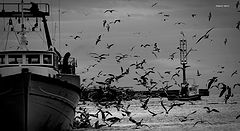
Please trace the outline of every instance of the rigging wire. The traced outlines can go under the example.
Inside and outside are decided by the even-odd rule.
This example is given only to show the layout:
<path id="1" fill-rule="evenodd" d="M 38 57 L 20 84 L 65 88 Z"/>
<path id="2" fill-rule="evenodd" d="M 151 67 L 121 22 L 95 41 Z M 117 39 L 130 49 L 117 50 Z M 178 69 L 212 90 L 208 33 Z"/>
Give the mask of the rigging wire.
<path id="1" fill-rule="evenodd" d="M 37 32 L 35 33 L 40 37 L 43 42 L 42 44 L 44 45 L 42 46 L 46 45 L 46 41 L 42 35 L 38 32 L 37 31 L 33 31 L 33 32 Z M 28 24 L 32 27 L 34 26 L 28 21 Z"/>
<path id="2" fill-rule="evenodd" d="M 21 47 L 21 42 L 18 37 L 16 32 L 14 32 L 16 38 L 20 46 L 18 47 Z M 27 46 L 26 49 L 28 50 Z"/>

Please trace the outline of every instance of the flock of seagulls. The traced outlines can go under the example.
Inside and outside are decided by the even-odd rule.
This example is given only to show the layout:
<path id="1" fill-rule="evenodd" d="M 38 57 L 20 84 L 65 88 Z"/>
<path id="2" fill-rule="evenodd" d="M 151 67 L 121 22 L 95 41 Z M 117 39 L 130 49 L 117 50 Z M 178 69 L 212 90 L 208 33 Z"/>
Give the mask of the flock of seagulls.
<path id="1" fill-rule="evenodd" d="M 142 58 L 142 56 L 134 53 L 136 48 L 150 51 L 152 55 L 158 58 L 161 51 L 160 44 L 156 42 L 151 43 L 141 43 L 131 46 L 127 52 L 122 52 L 111 54 L 109 52 L 101 53 L 93 52 L 89 53 L 90 57 L 91 57 L 97 62 L 92 65 L 88 66 L 83 73 L 87 73 L 88 72 L 99 64 L 104 60 L 107 60 L 112 54 L 115 60 L 120 67 L 120 74 L 107 73 L 103 73 L 103 71 L 99 71 L 98 75 L 89 79 L 85 78 L 83 82 L 84 84 L 88 82 L 91 84 L 86 84 L 85 88 L 95 84 L 105 87 L 113 86 L 114 82 L 120 82 L 118 81 L 131 73 L 137 76 L 131 79 L 136 82 L 136 85 L 145 87 L 150 93 L 154 89 L 167 91 L 167 90 L 175 85 L 180 87 L 180 83 L 177 81 L 176 77 L 180 77 L 180 72 L 182 71 L 182 67 L 177 67 L 175 71 L 169 71 L 169 70 L 162 72 L 157 71 L 155 67 L 151 67 L 146 58 Z M 121 113 L 123 118 L 121 118 L 114 116 L 108 111 L 104 111 L 99 107 L 97 114 L 92 114 L 89 116 L 99 118 L 100 113 L 102 117 L 101 119 L 105 124 L 99 124 L 99 121 L 96 121 L 95 128 L 100 128 L 104 126 L 109 126 L 109 127 L 118 122 L 121 122 L 124 117 L 128 117 L 128 120 L 136 125 L 136 129 L 137 128 L 145 126 L 149 128 L 151 127 L 143 122 L 144 118 L 139 121 L 134 119 L 132 113 L 129 109 L 130 105 L 125 108 L 121 103 L 121 99 L 118 104 L 114 105 Z M 226 104 L 230 97 L 233 97 L 232 89 L 240 85 L 240 83 L 235 83 L 232 88 L 228 85 L 222 82 L 219 82 L 218 77 L 214 76 L 207 81 L 207 89 L 209 90 L 215 87 L 220 90 L 219 98 L 225 95 L 225 102 Z M 163 101 L 159 101 L 163 111 L 155 112 L 150 109 L 148 105 L 152 97 L 148 97 L 144 100 L 140 100 L 140 108 L 147 111 L 153 117 L 164 113 L 169 114 L 171 110 L 175 107 L 179 107 L 184 106 L 185 103 L 172 103 L 168 107 Z M 115 47 L 116 43 L 110 43 L 103 44 L 104 34 L 103 33 L 98 35 L 94 45 L 98 47 L 104 45 L 108 51 Z M 112 21 L 104 20 L 102 20 L 102 27 L 108 31 L 104 33 L 110 33 L 111 34 L 110 25 L 119 23 L 123 22 L 119 18 Z M 193 115 L 197 113 L 197 111 L 194 111 L 184 116 L 176 116 L 180 122 L 184 122 L 190 120 L 196 120 L 193 118 L 189 118 Z M 217 27 L 212 27 L 202 35 L 196 40 L 195 45 L 199 43 L 204 39 L 208 39 L 210 32 L 214 30 Z M 220 111 L 216 109 L 208 107 L 202 108 L 208 113 L 216 112 L 219 113 Z M 130 59 L 135 62 L 128 64 L 124 71 L 123 65 L 121 65 L 126 59 Z M 112 9 L 107 9 L 102 13 L 110 15 L 118 10 Z M 205 120 L 199 120 L 194 123 L 193 127 L 201 123 L 211 123 Z M 209 23 L 214 18 L 212 12 L 210 11 L 207 16 Z M 174 60 L 177 52 L 169 53 L 169 60 Z M 165 22 L 170 16 L 170 14 L 165 14 L 164 12 L 160 12 L 157 14 L 163 14 Z M 234 77 L 238 75 L 238 70 L 235 70 L 229 77 Z M 197 51 L 197 49 L 191 48 L 187 52 L 186 57 L 193 51 Z M 223 42 L 225 46 L 229 42 L 228 38 L 224 38 Z M 196 69 L 196 76 L 202 76 L 199 69 Z M 187 24 L 184 22 L 175 22 L 176 25 L 182 25 Z M 198 14 L 192 12 L 191 17 L 193 18 L 197 17 Z M 78 36 L 70 36 L 76 40 L 82 38 Z M 160 3 L 156 2 L 151 5 L 151 7 L 155 7 Z M 102 77 L 106 80 L 100 81 L 95 80 L 101 77 Z M 238 20 L 236 28 L 239 30 L 240 22 Z M 199 35 L 195 34 L 191 37 L 196 39 Z M 186 36 L 181 30 L 180 34 L 184 37 Z M 158 77 L 154 79 L 153 74 L 157 74 Z M 236 5 L 237 9 L 239 6 L 239 0 Z M 180 47 L 176 48 L 181 51 Z M 235 118 L 238 119 L 240 115 Z M 112 116 L 108 118 L 108 116 Z"/>

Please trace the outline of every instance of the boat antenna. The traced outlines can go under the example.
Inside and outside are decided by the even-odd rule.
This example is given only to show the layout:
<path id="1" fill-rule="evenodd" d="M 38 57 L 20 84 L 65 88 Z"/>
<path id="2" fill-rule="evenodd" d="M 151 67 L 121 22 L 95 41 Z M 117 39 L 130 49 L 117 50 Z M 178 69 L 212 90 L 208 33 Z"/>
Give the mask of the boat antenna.
<path id="1" fill-rule="evenodd" d="M 23 6 L 24 3 L 23 0 L 21 2 L 21 16 L 22 22 L 21 27 L 21 31 L 24 32 L 24 19 Z"/>
<path id="2" fill-rule="evenodd" d="M 26 39 L 25 33 L 26 35 L 24 24 L 24 14 L 23 9 L 24 11 L 23 5 L 24 7 L 24 2 L 25 1 L 21 0 L 21 17 L 22 21 L 20 35 L 21 35 L 20 48 L 23 48 L 23 45 L 27 51 L 28 49 L 26 46 L 28 41 Z"/>
<path id="3" fill-rule="evenodd" d="M 59 47 L 60 55 L 62 53 L 61 48 L 61 36 L 60 32 L 61 34 L 61 29 L 60 24 L 61 26 L 60 19 L 61 21 L 60 16 L 61 15 L 60 8 L 60 0 L 58 0 L 58 7 L 59 5 L 58 13 L 58 17 L 59 31 L 58 29 L 59 33 L 58 31 L 59 39 Z"/>

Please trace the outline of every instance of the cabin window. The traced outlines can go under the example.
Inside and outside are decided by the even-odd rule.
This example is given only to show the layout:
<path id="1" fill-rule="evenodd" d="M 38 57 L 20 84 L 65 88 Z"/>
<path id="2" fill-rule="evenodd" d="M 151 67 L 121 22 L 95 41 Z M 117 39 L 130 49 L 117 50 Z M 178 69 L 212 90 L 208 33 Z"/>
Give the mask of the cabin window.
<path id="1" fill-rule="evenodd" d="M 52 55 L 43 55 L 43 64 L 52 64 Z"/>
<path id="2" fill-rule="evenodd" d="M 5 64 L 5 56 L 4 55 L 0 55 L 0 64 Z"/>
<path id="3" fill-rule="evenodd" d="M 29 64 L 40 64 L 40 55 L 26 55 L 26 63 Z"/>
<path id="4" fill-rule="evenodd" d="M 11 64 L 22 64 L 22 55 L 9 55 L 8 58 L 8 63 Z"/>

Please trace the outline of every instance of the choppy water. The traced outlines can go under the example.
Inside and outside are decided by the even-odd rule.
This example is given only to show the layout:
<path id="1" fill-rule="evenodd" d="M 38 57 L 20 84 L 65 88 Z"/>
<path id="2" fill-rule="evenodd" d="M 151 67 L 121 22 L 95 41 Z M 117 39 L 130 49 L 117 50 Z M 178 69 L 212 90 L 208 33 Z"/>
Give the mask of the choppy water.
<path id="1" fill-rule="evenodd" d="M 204 130 L 217 130 L 221 129 L 228 130 L 236 130 L 240 129 L 240 118 L 236 120 L 236 116 L 240 114 L 240 93 L 233 94 L 235 95 L 229 99 L 227 104 L 224 103 L 224 97 L 219 97 L 217 92 L 213 93 L 210 93 L 210 96 L 202 96 L 202 100 L 195 101 L 191 102 L 184 102 L 185 104 L 180 107 L 175 107 L 168 113 L 170 114 L 163 113 L 153 117 L 151 115 L 147 110 L 140 108 L 141 104 L 140 100 L 136 100 L 126 101 L 122 103 L 126 106 L 130 103 L 129 111 L 132 111 L 131 116 L 139 122 L 143 118 L 143 123 L 147 124 L 152 128 L 143 127 L 140 129 L 147 130 L 157 130 L 162 129 L 167 130 L 171 130 L 171 128 L 178 130 L 191 130 L 195 129 Z M 121 111 L 118 111 L 113 107 L 106 109 L 103 109 L 111 112 L 113 116 L 123 118 L 121 121 L 115 124 L 111 127 L 103 127 L 102 131 L 103 130 L 133 130 L 135 124 L 130 122 L 126 116 L 124 118 Z M 148 109 L 155 113 L 159 113 L 164 111 L 160 103 L 162 99 L 167 108 L 174 101 L 169 101 L 165 98 L 150 98 L 148 105 Z M 86 108 L 88 112 L 93 114 L 97 112 L 97 108 L 92 102 L 87 102 L 87 104 L 79 106 Z M 177 116 L 186 115 L 194 111 L 198 111 L 194 114 L 190 116 L 194 120 L 191 120 L 184 122 L 180 122 Z M 207 113 L 203 107 L 208 107 L 218 109 L 219 113 L 215 112 Z M 211 123 L 211 125 L 207 123 L 198 124 L 193 128 L 194 123 L 200 120 L 204 120 Z M 92 124 L 96 121 L 101 119 L 92 118 Z M 182 101 L 175 101 L 182 103 Z"/>

